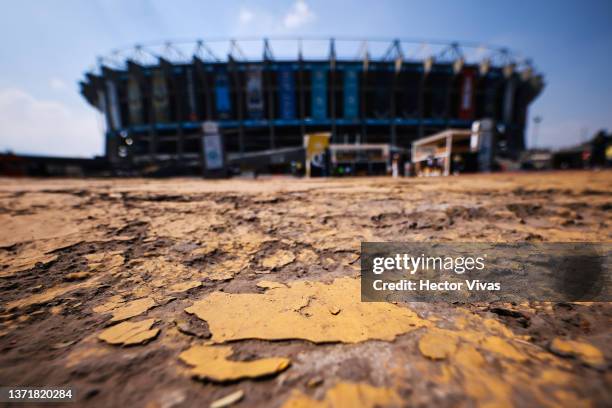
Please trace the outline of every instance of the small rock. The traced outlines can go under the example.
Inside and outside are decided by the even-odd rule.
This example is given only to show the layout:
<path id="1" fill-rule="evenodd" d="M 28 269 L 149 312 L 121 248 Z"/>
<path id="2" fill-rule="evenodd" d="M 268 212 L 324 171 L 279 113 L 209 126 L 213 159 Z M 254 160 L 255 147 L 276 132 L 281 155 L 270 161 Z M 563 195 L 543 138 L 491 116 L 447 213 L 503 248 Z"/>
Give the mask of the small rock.
<path id="1" fill-rule="evenodd" d="M 210 338 L 212 334 L 211 333 L 206 324 L 198 319 L 180 320 L 176 319 L 174 322 L 178 330 L 182 333 L 188 335 L 193 336 L 204 339 Z"/>
<path id="2" fill-rule="evenodd" d="M 551 352 L 564 357 L 574 357 L 581 361 L 584 364 L 599 369 L 605 368 L 605 359 L 602 352 L 594 346 L 585 342 L 566 340 L 559 338 L 555 338 L 550 345 Z"/>
<path id="3" fill-rule="evenodd" d="M 87 272 L 72 272 L 74 273 L 69 273 L 64 276 L 64 280 L 67 281 L 72 281 L 83 280 L 91 276 L 91 273 Z"/>
<path id="4" fill-rule="evenodd" d="M 424 356 L 433 360 L 442 360 L 454 353 L 457 347 L 457 339 L 447 334 L 443 331 L 434 331 L 425 333 L 419 340 L 418 345 L 419 350 Z"/>
<path id="5" fill-rule="evenodd" d="M 262 280 L 257 283 L 256 286 L 260 288 L 267 289 L 282 288 L 286 288 L 287 286 L 279 282 L 270 281 Z"/>
<path id="6" fill-rule="evenodd" d="M 210 404 L 210 408 L 224 408 L 232 405 L 240 401 L 244 397 L 244 393 L 242 390 L 238 390 L 222 398 L 215 401 Z"/>
<path id="7" fill-rule="evenodd" d="M 186 397 L 184 392 L 180 390 L 176 390 L 168 392 L 168 391 L 161 392 L 161 398 L 153 404 L 150 404 L 151 407 L 160 408 L 173 408 L 180 405 L 185 401 Z M 149 405 L 146 406 L 149 408 Z"/>
<path id="8" fill-rule="evenodd" d="M 75 341 L 67 341 L 65 342 L 57 343 L 52 346 L 53 349 L 60 349 L 68 347 L 76 343 Z"/>
<path id="9" fill-rule="evenodd" d="M 315 377 L 310 379 L 309 379 L 306 385 L 310 388 L 315 388 L 319 386 L 323 383 L 323 379 L 320 377 Z"/>
<path id="10" fill-rule="evenodd" d="M 153 329 L 150 328 L 156 323 L 156 319 L 148 319 L 137 322 L 124 322 L 108 328 L 98 335 L 98 338 L 110 344 L 117 345 L 136 345 L 145 343 L 155 338 L 159 333 L 160 329 L 157 328 Z"/>
<path id="11" fill-rule="evenodd" d="M 335 306 L 330 306 L 328 309 L 332 315 L 338 315 L 341 311 L 341 309 L 339 307 Z"/>
<path id="12" fill-rule="evenodd" d="M 99 394 L 100 390 L 96 388 L 91 388 L 93 389 L 89 389 L 85 394 L 85 400 L 90 399 L 94 397 Z"/>
<path id="13" fill-rule="evenodd" d="M 264 268 L 269 269 L 279 269 L 295 261 L 295 256 L 292 252 L 285 250 L 280 250 L 263 259 L 261 263 Z"/>

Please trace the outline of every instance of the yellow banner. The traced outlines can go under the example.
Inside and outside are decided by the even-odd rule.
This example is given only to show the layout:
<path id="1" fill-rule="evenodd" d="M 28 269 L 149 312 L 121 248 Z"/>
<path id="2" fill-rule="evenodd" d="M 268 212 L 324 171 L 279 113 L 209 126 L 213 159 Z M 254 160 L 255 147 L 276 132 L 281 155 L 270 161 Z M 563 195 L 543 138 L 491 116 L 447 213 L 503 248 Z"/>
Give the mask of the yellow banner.
<path id="1" fill-rule="evenodd" d="M 305 135 L 305 143 L 307 158 L 307 160 L 311 158 L 315 155 L 323 153 L 328 146 L 331 136 L 331 132 L 322 132 L 318 133 L 309 134 Z"/>

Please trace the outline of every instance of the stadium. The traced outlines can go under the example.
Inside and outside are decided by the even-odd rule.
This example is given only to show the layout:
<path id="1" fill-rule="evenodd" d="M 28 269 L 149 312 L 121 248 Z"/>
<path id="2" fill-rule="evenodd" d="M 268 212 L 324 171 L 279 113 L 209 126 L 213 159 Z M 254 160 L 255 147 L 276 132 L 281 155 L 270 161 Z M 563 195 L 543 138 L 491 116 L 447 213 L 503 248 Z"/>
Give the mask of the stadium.
<path id="1" fill-rule="evenodd" d="M 80 84 L 82 96 L 103 115 L 107 159 L 114 168 L 135 169 L 150 167 L 191 170 L 200 168 L 202 153 L 202 123 L 212 121 L 218 123 L 227 162 L 234 169 L 258 169 L 271 172 L 287 172 L 293 164 L 304 160 L 304 136 L 313 133 L 330 132 L 332 145 L 388 146 L 387 151 L 407 156 L 413 141 L 446 129 L 470 129 L 475 120 L 490 118 L 495 125 L 498 155 L 514 158 L 525 148 L 525 130 L 528 107 L 544 87 L 543 78 L 530 61 L 503 47 L 464 43 L 395 39 L 284 39 L 259 39 L 247 38 L 167 42 L 162 44 L 144 44 L 115 51 L 99 59 Z M 377 160 L 365 149 L 366 163 Z"/>

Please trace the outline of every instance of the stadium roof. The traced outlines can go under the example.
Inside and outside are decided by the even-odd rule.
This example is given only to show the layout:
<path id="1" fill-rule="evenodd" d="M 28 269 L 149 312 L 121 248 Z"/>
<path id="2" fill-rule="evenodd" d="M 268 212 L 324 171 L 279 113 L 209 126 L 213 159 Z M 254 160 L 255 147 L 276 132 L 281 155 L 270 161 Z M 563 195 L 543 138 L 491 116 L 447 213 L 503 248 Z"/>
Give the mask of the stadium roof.
<path id="1" fill-rule="evenodd" d="M 437 62 L 452 62 L 460 59 L 468 63 L 478 63 L 486 61 L 495 66 L 515 65 L 519 68 L 533 68 L 532 61 L 505 47 L 488 44 L 419 39 L 351 38 L 339 37 L 333 38 L 311 37 L 291 38 L 281 37 L 259 38 L 247 37 L 243 38 L 218 38 L 187 40 L 179 39 L 170 41 L 138 44 L 129 47 L 116 49 L 106 55 L 98 57 L 97 66 L 92 68 L 89 72 L 97 72 L 102 65 L 117 69 L 125 69 L 128 60 L 143 65 L 158 65 L 160 58 L 176 64 L 191 62 L 194 56 L 206 62 L 226 62 L 230 60 L 249 62 L 272 60 L 326 60 L 324 59 L 415 62 L 431 59 Z"/>

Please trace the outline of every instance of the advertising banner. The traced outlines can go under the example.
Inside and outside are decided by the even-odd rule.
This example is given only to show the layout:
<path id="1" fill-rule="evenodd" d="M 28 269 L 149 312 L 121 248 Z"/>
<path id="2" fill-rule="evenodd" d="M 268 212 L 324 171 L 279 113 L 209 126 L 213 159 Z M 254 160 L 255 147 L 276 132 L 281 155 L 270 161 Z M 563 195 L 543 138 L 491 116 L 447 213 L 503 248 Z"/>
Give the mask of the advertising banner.
<path id="1" fill-rule="evenodd" d="M 134 76 L 130 76 L 128 80 L 128 99 L 129 119 L 130 125 L 135 125 L 142 124 L 143 120 L 143 108 L 141 92 L 140 85 L 138 79 Z"/>
<path id="2" fill-rule="evenodd" d="M 187 68 L 186 73 L 187 94 L 188 98 L 187 99 L 188 105 L 187 107 L 188 117 L 190 121 L 197 121 L 197 109 L 196 96 L 194 76 L 193 69 L 191 68 Z"/>
<path id="3" fill-rule="evenodd" d="M 464 69 L 462 76 L 461 91 L 460 97 L 459 114 L 459 118 L 464 120 L 468 120 L 473 119 L 474 113 L 474 93 L 475 77 L 475 73 L 473 69 Z"/>
<path id="4" fill-rule="evenodd" d="M 263 115 L 264 104 L 263 99 L 262 76 L 262 70 L 258 67 L 252 67 L 247 71 L 246 94 L 246 101 L 248 117 L 251 119 L 261 119 Z"/>
<path id="5" fill-rule="evenodd" d="M 229 80 L 228 75 L 224 72 L 220 72 L 216 74 L 215 81 L 215 96 L 216 110 L 220 118 L 229 118 L 231 111 L 231 103 L 229 87 Z"/>
<path id="6" fill-rule="evenodd" d="M 513 113 L 514 99 L 516 87 L 516 78 L 511 78 L 507 81 L 504 93 L 503 108 L 503 114 L 502 119 L 505 124 L 513 123 Z"/>
<path id="7" fill-rule="evenodd" d="M 483 87 L 484 91 L 483 116 L 490 117 L 495 117 L 497 112 L 498 90 L 500 88 L 500 84 L 497 79 L 488 77 Z"/>
<path id="8" fill-rule="evenodd" d="M 306 134 L 304 138 L 304 146 L 306 149 L 306 174 L 308 178 L 314 175 L 326 175 L 327 171 L 327 164 L 325 158 L 326 151 L 330 144 L 331 134 L 330 132 L 319 132 L 321 133 Z"/>
<path id="9" fill-rule="evenodd" d="M 106 89 L 108 97 L 110 116 L 110 123 L 113 130 L 122 128 L 120 111 L 118 94 L 116 85 L 114 81 L 110 79 L 106 81 Z"/>
<path id="10" fill-rule="evenodd" d="M 478 135 L 478 166 L 480 171 L 486 172 L 492 171 L 494 162 L 496 142 L 495 137 L 495 127 L 492 119 L 486 118 L 472 123 L 472 132 Z"/>
<path id="11" fill-rule="evenodd" d="M 374 117 L 378 119 L 383 119 L 388 117 L 390 113 L 390 90 L 391 86 L 390 81 L 390 77 L 387 73 L 379 72 L 375 77 L 376 88 L 374 92 L 374 99 L 375 103 L 374 108 Z"/>
<path id="12" fill-rule="evenodd" d="M 358 118 L 358 105 L 359 101 L 358 96 L 358 81 L 359 77 L 357 68 L 351 68 L 344 71 L 344 101 L 343 108 L 344 118 L 349 119 L 354 119 Z"/>
<path id="13" fill-rule="evenodd" d="M 327 70 L 321 67 L 312 69 L 311 84 L 311 117 L 314 119 L 326 119 L 327 115 Z"/>
<path id="14" fill-rule="evenodd" d="M 156 121 L 161 123 L 169 121 L 169 105 L 168 90 L 165 76 L 163 70 L 158 69 L 153 71 L 152 85 L 153 99 L 153 110 Z"/>
<path id="15" fill-rule="evenodd" d="M 282 67 L 278 72 L 279 102 L 279 118 L 288 120 L 295 119 L 296 106 L 295 101 L 295 88 L 293 72 L 290 67 Z"/>
<path id="16" fill-rule="evenodd" d="M 204 137 L 204 151 L 206 163 L 206 170 L 218 170 L 223 168 L 223 152 L 221 140 L 221 136 L 217 133 L 215 134 L 206 134 Z"/>
<path id="17" fill-rule="evenodd" d="M 219 131 L 218 122 L 208 121 L 205 121 L 202 126 L 203 133 L 202 137 L 203 169 L 205 177 L 209 176 L 213 173 L 224 169 L 224 153 L 222 137 Z"/>

